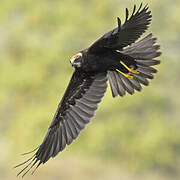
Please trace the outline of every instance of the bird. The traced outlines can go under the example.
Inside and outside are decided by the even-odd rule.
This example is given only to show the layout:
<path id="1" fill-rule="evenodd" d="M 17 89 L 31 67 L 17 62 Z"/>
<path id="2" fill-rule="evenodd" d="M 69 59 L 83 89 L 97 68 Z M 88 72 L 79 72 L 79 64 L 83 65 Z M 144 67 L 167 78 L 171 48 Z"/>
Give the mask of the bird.
<path id="1" fill-rule="evenodd" d="M 133 95 L 137 91 L 142 91 L 142 85 L 147 86 L 149 85 L 149 79 L 153 79 L 157 70 L 152 66 L 160 64 L 160 60 L 154 59 L 161 55 L 160 49 L 160 45 L 157 45 L 157 38 L 152 35 L 152 32 L 139 40 L 139 39 L 145 32 L 148 28 L 152 19 L 152 15 L 148 5 L 143 6 L 142 2 L 138 8 L 134 5 L 132 12 L 129 16 L 129 11 L 126 7 L 125 15 L 126 14 L 124 23 L 122 24 L 119 16 L 117 19 L 117 27 L 106 33 L 102 36 L 86 49 L 80 51 L 69 59 L 74 71 L 68 86 L 59 104 L 52 121 L 44 138 L 42 143 L 34 150 L 24 154 L 34 153 L 31 158 L 22 163 L 15 166 L 15 168 L 23 166 L 23 169 L 16 175 L 24 177 L 31 169 L 32 175 L 39 166 L 47 162 L 50 158 L 54 158 L 58 153 L 64 150 L 66 146 L 71 144 L 77 137 L 81 131 L 85 128 L 86 124 L 90 122 L 96 111 L 107 89 L 107 82 L 109 82 L 113 98 L 119 96 L 125 96 L 127 93 Z"/>

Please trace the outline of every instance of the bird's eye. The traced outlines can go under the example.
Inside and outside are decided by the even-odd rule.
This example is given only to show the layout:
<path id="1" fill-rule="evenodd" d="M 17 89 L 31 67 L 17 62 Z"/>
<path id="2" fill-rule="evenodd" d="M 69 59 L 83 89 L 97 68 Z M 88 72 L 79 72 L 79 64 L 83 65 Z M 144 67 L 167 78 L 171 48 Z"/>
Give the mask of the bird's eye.
<path id="1" fill-rule="evenodd" d="M 77 68 L 81 67 L 82 59 L 83 58 L 79 57 L 75 59 L 73 65 L 75 67 L 79 67 Z"/>

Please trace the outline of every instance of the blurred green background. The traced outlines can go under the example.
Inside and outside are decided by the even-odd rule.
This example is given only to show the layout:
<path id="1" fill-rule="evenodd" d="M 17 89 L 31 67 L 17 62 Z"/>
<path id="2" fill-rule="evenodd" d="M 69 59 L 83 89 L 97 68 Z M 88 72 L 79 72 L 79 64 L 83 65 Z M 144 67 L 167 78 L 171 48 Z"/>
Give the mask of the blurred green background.
<path id="1" fill-rule="evenodd" d="M 70 57 L 82 49 L 87 47 L 103 34 L 117 25 L 116 17 L 120 16 L 124 21 L 126 7 L 132 10 L 134 4 L 139 5 L 141 1 L 123 0 L 74 0 L 1 0 L 0 7 L 0 125 L 0 179 L 7 180 L 16 178 L 17 169 L 12 169 L 13 166 L 28 158 L 19 155 L 36 147 L 41 143 L 62 96 L 69 82 L 73 69 L 69 62 Z M 180 74 L 180 59 L 179 55 L 180 41 L 180 0 L 149 1 L 145 0 L 144 4 L 148 3 L 152 12 L 153 20 L 149 30 L 157 37 L 163 53 L 161 57 L 162 63 L 157 68 L 159 72 L 151 83 L 149 87 L 145 87 L 141 93 L 137 92 L 132 96 L 127 94 L 124 98 L 120 97 L 113 99 L 109 88 L 92 121 L 73 144 L 67 147 L 65 151 L 39 169 L 34 176 L 28 175 L 26 179 L 37 179 L 41 180 L 58 179 L 78 180 L 85 179 L 103 180 L 120 179 L 126 180 L 157 179 L 180 179 L 180 123 L 179 116 L 180 98 L 179 94 L 180 88 L 179 78 Z"/>

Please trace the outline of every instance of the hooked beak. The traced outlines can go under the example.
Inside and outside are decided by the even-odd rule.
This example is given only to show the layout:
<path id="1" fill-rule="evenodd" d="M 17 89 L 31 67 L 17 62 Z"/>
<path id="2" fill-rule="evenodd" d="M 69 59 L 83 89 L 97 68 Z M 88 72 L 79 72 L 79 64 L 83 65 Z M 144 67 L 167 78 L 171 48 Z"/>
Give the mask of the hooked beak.
<path id="1" fill-rule="evenodd" d="M 74 66 L 74 64 L 75 58 L 73 56 L 70 60 L 71 65 Z"/>

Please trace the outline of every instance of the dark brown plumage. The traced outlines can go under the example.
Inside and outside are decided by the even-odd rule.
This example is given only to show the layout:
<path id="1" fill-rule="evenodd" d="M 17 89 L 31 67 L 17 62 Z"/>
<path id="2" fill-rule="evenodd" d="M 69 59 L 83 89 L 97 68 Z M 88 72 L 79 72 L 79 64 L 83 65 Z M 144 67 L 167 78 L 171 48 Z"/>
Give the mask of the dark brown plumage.
<path id="1" fill-rule="evenodd" d="M 143 9 L 141 4 L 137 11 L 135 5 L 130 18 L 129 16 L 129 12 L 126 8 L 126 16 L 125 23 L 121 25 L 120 19 L 118 17 L 118 27 L 105 34 L 87 49 L 84 50 L 72 57 L 70 61 L 75 70 L 67 89 L 58 107 L 47 133 L 41 145 L 32 152 L 36 151 L 34 155 L 29 159 L 16 167 L 26 164 L 24 168 L 17 174 L 19 175 L 23 173 L 23 176 L 36 165 L 35 170 L 42 164 L 46 163 L 51 157 L 55 157 L 58 153 L 64 149 L 66 145 L 70 145 L 74 139 L 76 139 L 81 130 L 85 128 L 85 126 L 91 119 L 94 115 L 99 103 L 104 95 L 107 87 L 107 81 L 109 80 L 112 92 L 112 96 L 115 97 L 119 95 L 123 97 L 126 93 L 133 94 L 135 90 L 140 91 L 142 90 L 141 84 L 148 86 L 148 79 L 154 79 L 153 73 L 158 71 L 152 67 L 150 67 L 160 63 L 160 61 L 154 59 L 162 54 L 157 50 L 161 47 L 156 44 L 156 38 L 153 38 L 151 33 L 136 43 L 138 39 L 147 29 L 152 17 L 147 5 Z"/>

